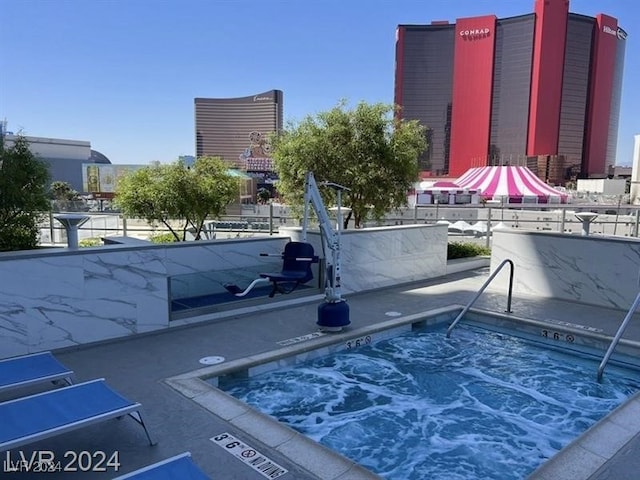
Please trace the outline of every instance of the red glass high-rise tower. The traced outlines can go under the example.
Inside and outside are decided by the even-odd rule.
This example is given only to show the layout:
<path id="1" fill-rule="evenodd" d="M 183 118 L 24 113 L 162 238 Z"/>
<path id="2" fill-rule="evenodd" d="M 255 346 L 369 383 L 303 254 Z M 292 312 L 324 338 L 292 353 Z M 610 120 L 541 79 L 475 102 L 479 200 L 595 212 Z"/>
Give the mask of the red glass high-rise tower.
<path id="1" fill-rule="evenodd" d="M 419 161 L 422 170 L 432 175 L 461 176 L 468 168 L 487 165 L 527 165 L 545 180 L 561 183 L 572 175 L 584 177 L 603 177 L 615 158 L 626 33 L 619 27 L 615 18 L 602 14 L 592 17 L 569 12 L 569 0 L 535 0 L 534 13 L 501 19 L 493 15 L 457 19 L 456 23 L 436 22 L 429 25 L 399 25 L 397 31 L 395 85 L 395 103 L 400 106 L 402 118 L 419 120 L 426 128 L 428 148 Z"/>

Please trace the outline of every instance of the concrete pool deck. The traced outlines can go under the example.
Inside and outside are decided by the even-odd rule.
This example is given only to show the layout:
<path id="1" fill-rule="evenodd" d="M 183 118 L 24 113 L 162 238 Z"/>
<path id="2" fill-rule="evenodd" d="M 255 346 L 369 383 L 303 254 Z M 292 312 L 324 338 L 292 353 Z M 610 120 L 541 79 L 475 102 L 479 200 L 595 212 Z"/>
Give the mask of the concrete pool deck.
<path id="1" fill-rule="evenodd" d="M 346 461 L 328 451 L 321 453 L 300 435 L 300 442 L 282 448 L 290 434 L 285 431 L 275 431 L 259 439 L 247 433 L 253 429 L 264 433 L 267 428 L 259 417 L 247 415 L 242 419 L 243 425 L 211 412 L 201 404 L 176 391 L 167 380 L 187 376 L 205 367 L 198 360 L 211 356 L 224 357 L 227 365 L 247 358 L 269 355 L 292 339 L 313 334 L 317 329 L 315 324 L 318 299 L 314 298 L 307 302 L 297 299 L 295 304 L 288 306 L 281 304 L 275 309 L 264 309 L 276 305 L 267 298 L 263 306 L 211 316 L 212 320 L 178 327 L 159 333 L 56 352 L 56 356 L 74 371 L 77 382 L 102 377 L 123 395 L 142 404 L 145 421 L 158 445 L 148 446 L 143 430 L 130 419 L 114 420 L 41 441 L 19 449 L 26 455 L 38 450 L 53 450 L 60 459 L 67 451 L 118 452 L 120 467 L 118 472 L 48 473 L 42 475 L 5 473 L 0 466 L 0 478 L 110 478 L 189 450 L 195 462 L 213 479 L 257 480 L 267 478 L 211 439 L 228 433 L 288 471 L 282 479 L 330 479 L 343 480 L 376 478 L 352 462 Z M 606 418 L 604 430 L 593 429 L 531 477 L 599 480 L 636 478 L 640 466 L 640 401 L 636 398 Z M 353 334 L 356 330 L 389 322 L 391 315 L 408 316 L 440 308 L 466 304 L 479 289 L 488 276 L 488 268 L 454 274 L 423 283 L 407 285 L 349 296 L 352 325 L 342 335 Z M 553 300 L 515 296 L 512 305 L 513 315 L 547 322 L 551 326 L 568 323 L 612 337 L 626 312 Z M 475 305 L 479 309 L 503 313 L 506 306 L 506 293 L 488 288 Z M 640 342 L 640 318 L 633 320 L 623 338 Z M 225 408 L 220 398 L 215 398 L 216 409 Z M 229 409 L 229 417 L 239 418 Z"/>

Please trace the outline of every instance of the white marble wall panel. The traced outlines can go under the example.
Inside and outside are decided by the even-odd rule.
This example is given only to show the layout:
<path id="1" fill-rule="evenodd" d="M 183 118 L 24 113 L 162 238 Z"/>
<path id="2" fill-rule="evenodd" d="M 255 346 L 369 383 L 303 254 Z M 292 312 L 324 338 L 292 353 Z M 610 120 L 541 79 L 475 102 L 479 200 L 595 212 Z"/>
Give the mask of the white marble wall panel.
<path id="1" fill-rule="evenodd" d="M 241 269 L 245 267 L 262 263 L 266 264 L 274 261 L 268 257 L 260 257 L 260 253 L 281 254 L 284 244 L 289 240 L 281 237 L 272 237 L 274 238 L 242 239 L 227 242 L 221 241 L 210 241 L 200 242 L 183 246 L 179 244 L 166 246 L 166 266 L 168 275 L 172 276 L 182 274 L 206 271 L 214 271 L 236 269 Z"/>
<path id="2" fill-rule="evenodd" d="M 226 269 L 242 270 L 246 265 L 264 262 L 267 270 L 273 269 L 273 258 L 258 256 L 262 252 L 279 254 L 288 239 L 280 237 L 259 241 L 243 240 L 228 242 L 203 242 L 171 245 L 111 246 L 75 250 L 51 249 L 41 251 L 0 253 L 0 358 L 57 348 L 66 347 L 156 330 L 168 327 L 170 314 L 169 295 L 169 277 L 179 272 L 196 274 L 206 271 Z"/>
<path id="3" fill-rule="evenodd" d="M 136 309 L 135 298 L 114 298 L 94 298 L 96 299 L 66 298 L 62 299 L 60 304 L 48 304 L 44 300 L 37 305 L 38 298 L 27 311 L 24 320 L 29 326 L 29 346 L 33 351 L 73 346 L 118 337 L 130 335 L 138 332 L 136 321 Z"/>
<path id="4" fill-rule="evenodd" d="M 136 304 L 135 318 L 136 324 L 136 332 L 130 333 L 141 333 L 153 331 L 162 328 L 166 328 L 169 322 L 170 312 L 170 303 L 168 298 L 160 301 L 155 296 L 142 296 L 137 299 Z M 165 286 L 163 291 L 168 292 L 168 279 L 164 279 Z"/>
<path id="5" fill-rule="evenodd" d="M 35 292 L 46 292 L 49 296 L 66 295 L 82 296 L 84 277 L 82 257 L 48 257 L 43 255 L 38 257 L 17 260 L 7 263 L 0 261 L 0 273 L 2 280 L 2 287 L 0 295 L 15 296 L 31 295 Z M 44 271 L 56 272 L 56 275 L 43 275 Z"/>
<path id="6" fill-rule="evenodd" d="M 630 238 L 591 236 L 586 237 L 556 233 L 508 230 L 494 231 L 492 246 L 491 266 L 492 272 L 505 259 L 511 259 L 514 263 L 514 294 L 521 293 L 530 295 L 576 301 L 582 303 L 628 310 L 639 291 L 638 282 L 640 267 L 640 241 Z M 492 288 L 508 289 L 508 267 L 505 267 L 504 272 L 499 274 L 492 283 Z"/>
<path id="7" fill-rule="evenodd" d="M 348 230 L 341 232 L 341 245 L 342 289 L 344 293 L 364 291 L 414 281 L 438 277 L 446 274 L 447 238 L 447 227 L 442 225 L 409 225 Z M 313 244 L 317 254 L 322 256 L 320 234 L 316 231 L 308 231 L 308 241 Z M 297 228 L 281 228 L 283 233 L 295 240 L 301 239 L 301 230 Z"/>
<path id="8" fill-rule="evenodd" d="M 29 339 L 28 324 L 19 321 L 15 311 L 22 308 L 19 304 L 6 302 L 0 298 L 1 305 L 0 306 L 0 358 L 2 358 L 24 354 L 29 351 Z"/>
<path id="9" fill-rule="evenodd" d="M 213 283 L 234 282 L 234 273 L 240 282 L 251 280 L 245 275 L 249 270 L 278 271 L 281 266 L 280 254 L 290 238 L 282 236 L 273 238 L 198 242 L 168 245 L 118 245 L 74 250 L 58 249 L 0 254 L 0 358 L 38 351 L 72 346 L 166 328 L 170 317 L 169 278 L 181 277 L 177 287 L 192 295 L 205 274 Z M 355 292 L 444 275 L 446 271 L 447 232 L 444 226 L 417 225 L 398 227 L 385 227 L 343 232 L 342 237 L 342 276 L 344 293 Z M 310 241 L 316 244 L 317 255 L 322 255 L 318 233 L 310 233 Z M 260 253 L 276 254 L 276 257 L 261 257 Z"/>
<path id="10" fill-rule="evenodd" d="M 5 255 L 0 260 L 0 278 L 8 280 L 0 282 L 0 350 L 1 356 L 70 346 L 132 334 L 139 332 L 138 317 L 139 304 L 167 304 L 166 274 L 162 273 L 161 263 L 157 259 L 159 250 L 148 252 L 119 251 L 114 249 L 85 249 L 77 252 L 34 252 L 29 255 L 14 254 L 15 260 Z M 168 325 L 168 314 L 166 309 L 161 317 L 154 316 L 152 322 L 156 328 Z M 5 335 L 3 325 L 20 326 L 9 330 L 13 334 Z M 145 319 L 143 331 L 148 330 L 150 321 Z"/>
<path id="11" fill-rule="evenodd" d="M 100 298 L 104 296 L 106 285 L 111 295 L 120 294 L 126 295 L 138 291 L 145 291 L 151 294 L 166 290 L 166 282 L 167 270 L 165 249 L 159 249 L 146 250 L 142 248 L 138 250 L 120 251 L 113 249 L 106 250 L 102 253 L 96 253 L 82 256 L 82 266 L 84 273 L 84 292 L 86 297 L 93 298 Z"/>
<path id="12" fill-rule="evenodd" d="M 68 308 L 66 299 L 69 295 L 78 298 L 82 296 L 83 284 L 82 259 L 68 259 L 39 257 L 32 259 L 21 259 L 11 262 L 0 262 L 0 277 L 2 284 L 0 291 L 0 353 L 4 356 L 26 353 L 30 351 L 33 337 L 41 334 L 48 322 L 51 314 Z M 58 339 L 65 336 L 65 332 L 55 331 L 51 334 Z M 58 272 L 60 275 L 43 275 L 43 272 Z"/>

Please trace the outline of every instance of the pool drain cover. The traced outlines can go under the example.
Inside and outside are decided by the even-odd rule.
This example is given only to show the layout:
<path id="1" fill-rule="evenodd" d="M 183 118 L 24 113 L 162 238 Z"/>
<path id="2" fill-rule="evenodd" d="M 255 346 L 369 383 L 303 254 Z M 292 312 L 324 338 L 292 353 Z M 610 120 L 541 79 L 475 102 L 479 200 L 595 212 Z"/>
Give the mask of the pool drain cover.
<path id="1" fill-rule="evenodd" d="M 200 358 L 199 363 L 206 365 L 214 365 L 219 364 L 225 361 L 225 358 L 221 356 L 207 356 L 207 357 Z"/>

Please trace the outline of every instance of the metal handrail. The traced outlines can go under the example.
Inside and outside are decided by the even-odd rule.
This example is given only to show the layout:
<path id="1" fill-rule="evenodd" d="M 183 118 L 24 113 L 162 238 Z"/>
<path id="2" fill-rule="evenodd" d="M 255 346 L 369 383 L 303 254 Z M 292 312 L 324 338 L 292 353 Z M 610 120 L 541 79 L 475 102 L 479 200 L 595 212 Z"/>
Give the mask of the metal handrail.
<path id="1" fill-rule="evenodd" d="M 447 330 L 446 337 L 449 338 L 452 330 L 472 306 L 495 277 L 507 263 L 510 265 L 510 271 L 507 309 L 506 312 L 511 313 L 512 290 L 513 282 L 514 265 L 512 260 L 505 258 L 485 282 L 475 296 L 456 318 Z"/>
<path id="2" fill-rule="evenodd" d="M 633 315 L 638 308 L 640 304 L 640 292 L 639 292 L 634 302 L 629 310 L 626 315 L 602 360 L 599 366 L 597 374 L 597 381 L 600 382 L 606 365 L 623 334 Z"/>

